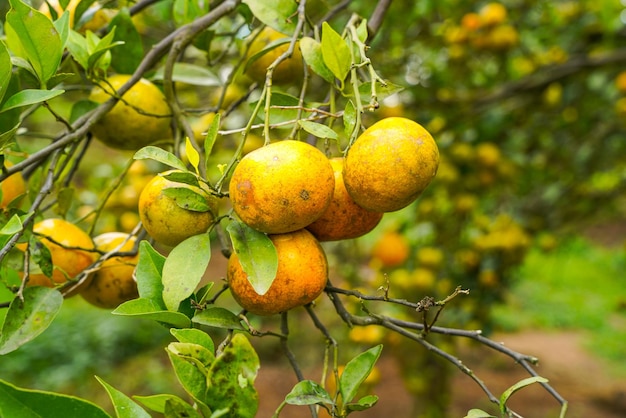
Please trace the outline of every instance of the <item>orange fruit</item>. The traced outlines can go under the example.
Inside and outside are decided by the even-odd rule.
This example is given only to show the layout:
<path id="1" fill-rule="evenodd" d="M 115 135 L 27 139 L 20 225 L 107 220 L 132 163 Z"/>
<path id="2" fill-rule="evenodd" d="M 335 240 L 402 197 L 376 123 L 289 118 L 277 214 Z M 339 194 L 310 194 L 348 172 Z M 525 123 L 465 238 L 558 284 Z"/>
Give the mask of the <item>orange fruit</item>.
<path id="1" fill-rule="evenodd" d="M 282 140 L 257 149 L 244 156 L 234 170 L 229 185 L 229 193 L 233 209 L 242 221 L 256 230 L 270 234 L 277 234 L 295 231 L 306 227 L 322 216 L 330 204 L 335 186 L 333 168 L 325 155 L 315 147 L 304 142 L 289 140 Z"/>
<path id="2" fill-rule="evenodd" d="M 20 197 L 26 193 L 26 184 L 20 172 L 11 175 L 4 179 L 0 184 L 1 195 L 0 196 L 0 208 L 5 208 L 18 197 Z M 10 161 L 5 161 L 5 166 L 7 169 L 14 165 Z"/>
<path id="3" fill-rule="evenodd" d="M 626 94 L 626 71 L 622 71 L 616 76 L 615 81 L 615 85 L 619 92 L 624 94 L 625 92 Z"/>
<path id="4" fill-rule="evenodd" d="M 233 253 L 229 259 L 227 273 L 228 283 L 234 299 L 246 310 L 257 315 L 270 315 L 287 311 L 296 307 L 309 304 L 321 294 L 327 282 L 328 270 L 327 260 L 324 251 L 319 243 L 311 233 L 304 229 L 293 232 L 269 236 L 276 248 L 278 259 L 278 269 L 273 283 L 264 295 L 259 295 L 248 281 L 248 277 L 241 266 L 237 254 Z"/>
<path id="5" fill-rule="evenodd" d="M 480 9 L 479 14 L 481 20 L 482 26 L 495 26 L 501 24 L 506 20 L 507 16 L 507 11 L 504 5 L 496 2 L 492 2 L 485 5 Z"/>
<path id="6" fill-rule="evenodd" d="M 332 241 L 355 238 L 359 237 L 366 234 L 375 228 L 383 217 L 383 213 L 369 211 L 357 205 L 348 193 L 345 187 L 342 176 L 343 166 L 343 158 L 334 158 L 329 161 L 334 171 L 335 180 L 335 184 L 333 197 L 329 206 L 319 219 L 318 219 L 306 228 L 320 241 Z"/>
<path id="7" fill-rule="evenodd" d="M 372 249 L 372 257 L 377 260 L 379 260 L 384 267 L 393 267 L 401 265 L 408 259 L 410 251 L 410 246 L 405 236 L 396 231 L 387 231 L 376 241 Z"/>
<path id="8" fill-rule="evenodd" d="M 303 77 L 303 64 L 302 57 L 298 43 L 296 46 L 291 57 L 281 62 L 274 70 L 272 76 L 272 80 L 273 84 L 287 84 Z M 289 47 L 289 43 L 285 43 L 267 52 L 248 64 L 246 70 L 246 74 L 253 80 L 260 84 L 264 84 L 266 79 L 267 68 L 281 55 L 287 51 Z M 288 36 L 273 29 L 267 25 L 252 42 L 248 51 L 247 57 L 251 58 L 256 54 L 260 52 L 271 43 Z"/>
<path id="9" fill-rule="evenodd" d="M 147 233 L 157 242 L 169 246 L 175 246 L 189 237 L 206 232 L 213 222 L 217 211 L 217 199 L 206 191 L 197 187 L 167 180 L 164 176 L 176 170 L 172 170 L 157 175 L 145 186 L 140 195 L 138 204 L 139 216 Z M 164 189 L 173 187 L 189 189 L 205 197 L 209 210 L 204 212 L 186 209 L 179 206 L 174 198 L 168 196 L 164 193 Z"/>
<path id="10" fill-rule="evenodd" d="M 96 256 L 94 244 L 90 236 L 77 226 L 63 219 L 50 218 L 36 223 L 33 227 L 33 232 L 39 236 L 43 245 L 50 251 L 53 268 L 52 277 L 48 277 L 41 273 L 34 273 L 29 275 L 28 286 L 39 286 L 54 287 L 75 278 L 96 260 Z M 86 280 L 79 288 L 72 290 L 68 296 L 72 296 L 87 284 Z M 25 250 L 25 245 L 18 245 L 19 249 Z"/>
<path id="11" fill-rule="evenodd" d="M 171 112 L 164 95 L 158 87 L 146 79 L 141 79 L 128 90 L 112 109 L 91 127 L 93 133 L 100 141 L 113 148 L 125 150 L 137 150 L 148 145 L 171 137 Z M 101 83 L 103 87 L 94 87 L 88 99 L 97 103 L 103 103 L 109 100 L 119 88 L 127 82 L 131 75 L 112 75 Z"/>
<path id="12" fill-rule="evenodd" d="M 88 285 L 81 290 L 80 294 L 86 301 L 95 306 L 107 309 L 115 308 L 124 302 L 138 297 L 137 285 L 133 277 L 134 270 L 139 257 L 137 253 L 133 256 L 116 256 L 103 261 L 98 270 L 93 273 Z M 94 238 L 96 249 L 104 253 L 112 251 L 127 252 L 133 250 L 136 238 L 120 232 L 110 232 L 99 235 Z"/>
<path id="13" fill-rule="evenodd" d="M 482 24 L 482 20 L 480 16 L 476 13 L 471 12 L 464 15 L 461 20 L 461 26 L 469 31 L 474 31 L 480 28 Z"/>
<path id="14" fill-rule="evenodd" d="M 406 118 L 392 117 L 377 122 L 359 136 L 348 151 L 344 163 L 343 177 L 347 191 L 357 204 L 368 210 L 380 212 L 392 212 L 404 208 L 416 199 L 430 183 L 436 174 L 439 163 L 439 153 L 437 145 L 428 131 L 417 123 Z"/>

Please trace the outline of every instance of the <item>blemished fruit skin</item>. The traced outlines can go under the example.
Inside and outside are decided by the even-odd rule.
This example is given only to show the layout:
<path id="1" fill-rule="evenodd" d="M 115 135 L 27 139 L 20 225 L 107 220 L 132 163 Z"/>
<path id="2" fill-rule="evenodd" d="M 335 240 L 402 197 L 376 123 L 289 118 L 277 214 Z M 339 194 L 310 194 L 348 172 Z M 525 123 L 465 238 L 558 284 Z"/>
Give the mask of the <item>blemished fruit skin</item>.
<path id="1" fill-rule="evenodd" d="M 172 171 L 168 171 L 155 176 L 144 188 L 140 194 L 138 207 L 140 220 L 148 234 L 158 243 L 173 247 L 189 237 L 206 232 L 215 219 L 214 217 L 217 212 L 217 198 L 207 197 L 207 203 L 212 209 L 206 212 L 201 212 L 184 209 L 178 205 L 174 199 L 164 194 L 163 189 L 170 187 L 179 187 L 188 188 L 200 192 L 200 189 L 185 184 L 177 183 L 167 180 L 164 176 Z"/>
<path id="2" fill-rule="evenodd" d="M 379 121 L 367 129 L 356 139 L 347 153 L 344 163 L 343 178 L 349 194 L 359 206 L 372 211 L 381 212 L 394 212 L 407 206 L 419 197 L 436 175 L 439 163 L 439 153 L 437 145 L 428 131 L 419 124 L 406 118 L 398 117 L 389 117 Z"/>
<path id="3" fill-rule="evenodd" d="M 335 181 L 332 167 L 326 156 L 318 149 L 304 142 L 292 140 L 282 140 L 257 149 L 245 155 L 233 171 L 229 186 L 229 194 L 233 208 L 241 220 L 253 229 L 270 234 L 279 234 L 295 231 L 306 227 L 319 218 L 329 206 L 333 195 Z"/>
<path id="4" fill-rule="evenodd" d="M 303 229 L 292 233 L 273 235 L 269 235 L 276 249 L 278 258 L 278 268 L 276 276 L 268 291 L 263 295 L 259 295 L 248 281 L 248 277 L 241 266 L 237 254 L 233 253 L 229 259 L 227 271 L 227 278 L 231 293 L 234 298 L 243 308 L 252 313 L 265 316 L 283 312 L 312 302 L 321 294 L 325 287 L 328 275 L 328 265 L 325 253 L 320 244 L 311 233 Z"/>
<path id="5" fill-rule="evenodd" d="M 139 256 L 136 254 L 131 256 L 116 256 L 103 261 L 98 270 L 93 273 L 88 285 L 81 290 L 80 294 L 86 301 L 95 306 L 106 309 L 114 309 L 122 303 L 138 297 L 138 291 L 137 284 L 133 277 L 134 272 Z M 133 250 L 136 238 L 125 233 L 119 232 L 110 232 L 95 236 L 94 242 L 97 249 L 105 253 L 111 251 L 127 252 Z"/>
<path id="6" fill-rule="evenodd" d="M 136 150 L 161 140 L 171 139 L 171 112 L 164 95 L 155 84 L 145 79 L 141 79 L 130 88 L 115 105 L 114 107 L 90 128 L 96 138 L 111 148 L 126 150 Z M 111 76 L 100 84 L 104 87 L 94 87 L 88 99 L 100 104 L 109 100 L 116 91 L 127 82 L 131 76 L 121 74 Z M 136 110 L 140 109 L 141 113 Z"/>
<path id="7" fill-rule="evenodd" d="M 375 212 L 367 210 L 356 204 L 345 188 L 342 175 L 343 167 L 343 158 L 334 158 L 329 161 L 333 167 L 335 178 L 335 187 L 333 197 L 329 206 L 320 218 L 306 228 L 320 241 L 333 241 L 356 238 L 364 235 L 373 230 L 379 224 L 384 214 L 380 212 Z"/>

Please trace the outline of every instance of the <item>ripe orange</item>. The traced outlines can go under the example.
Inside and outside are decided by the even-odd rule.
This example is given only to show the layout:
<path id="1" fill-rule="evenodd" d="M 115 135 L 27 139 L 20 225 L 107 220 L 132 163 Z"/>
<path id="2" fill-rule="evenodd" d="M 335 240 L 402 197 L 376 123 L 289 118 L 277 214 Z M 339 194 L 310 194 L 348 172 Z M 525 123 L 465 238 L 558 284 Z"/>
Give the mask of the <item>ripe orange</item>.
<path id="1" fill-rule="evenodd" d="M 306 227 L 319 218 L 329 206 L 333 195 L 335 181 L 332 167 L 326 156 L 318 149 L 304 142 L 289 140 L 282 140 L 257 149 L 244 156 L 234 170 L 229 187 L 229 194 L 233 208 L 241 220 L 254 229 L 271 234 L 277 234 L 295 231 Z"/>
<path id="2" fill-rule="evenodd" d="M 348 151 L 344 163 L 343 177 L 346 188 L 356 203 L 366 209 L 379 212 L 392 212 L 404 208 L 416 199 L 430 183 L 436 174 L 439 163 L 439 153 L 436 143 L 428 131 L 417 123 L 406 118 L 392 117 L 377 122 L 359 136 Z"/>
<path id="3" fill-rule="evenodd" d="M 335 181 L 335 185 L 333 197 L 329 206 L 320 218 L 306 228 L 320 241 L 331 241 L 356 238 L 366 234 L 375 228 L 383 217 L 383 213 L 369 211 L 357 205 L 348 193 L 345 187 L 342 176 L 343 164 L 343 158 L 334 158 L 329 161 L 334 171 Z"/>
<path id="4" fill-rule="evenodd" d="M 236 253 L 231 254 L 228 264 L 227 277 L 231 292 L 236 301 L 246 310 L 257 315 L 269 315 L 287 311 L 296 307 L 305 305 L 316 299 L 322 292 L 327 282 L 328 270 L 327 260 L 323 249 L 313 235 L 306 230 L 302 229 L 291 233 L 274 235 L 269 235 L 276 249 L 278 257 L 278 268 L 276 276 L 269 290 L 262 296 L 257 293 L 248 281 L 247 275 L 243 270 Z"/>
<path id="5" fill-rule="evenodd" d="M 273 71 L 272 80 L 273 84 L 287 84 L 303 77 L 303 65 L 302 56 L 298 44 L 296 46 L 291 57 L 281 62 Z M 247 66 L 246 73 L 251 79 L 261 84 L 265 83 L 267 68 L 281 55 L 287 51 L 289 47 L 289 43 L 285 43 L 271 50 L 254 60 Z M 271 43 L 288 36 L 266 26 L 256 38 L 251 43 L 248 53 L 248 57 L 252 57 L 261 51 Z"/>
<path id="6" fill-rule="evenodd" d="M 92 305 L 107 309 L 112 309 L 124 302 L 138 297 L 137 285 L 133 277 L 134 270 L 138 260 L 138 254 L 133 256 L 117 256 L 105 260 L 97 271 L 93 273 L 89 283 L 80 293 L 83 298 Z M 99 235 L 94 238 L 96 249 L 105 253 L 115 250 L 119 252 L 127 252 L 132 250 L 136 240 L 134 236 L 119 232 L 111 232 Z"/>
<path id="7" fill-rule="evenodd" d="M 377 240 L 372 249 L 372 257 L 381 262 L 382 266 L 387 267 L 393 267 L 401 265 L 408 259 L 410 251 L 409 243 L 404 235 L 396 231 L 387 231 Z"/>
<path id="8" fill-rule="evenodd" d="M 96 138 L 112 148 L 127 150 L 136 150 L 145 146 L 171 137 L 171 112 L 164 95 L 156 85 L 146 79 L 142 79 L 123 95 L 122 100 L 118 101 L 113 108 L 91 127 Z M 100 104 L 109 100 L 118 89 L 127 82 L 130 76 L 121 74 L 111 76 L 102 83 L 103 88 L 94 87 L 88 99 Z"/>
<path id="9" fill-rule="evenodd" d="M 41 237 L 41 242 L 50 250 L 52 262 L 54 267 L 52 277 L 48 277 L 41 273 L 34 273 L 29 275 L 28 286 L 39 286 L 54 287 L 75 278 L 95 261 L 96 257 L 94 250 L 94 244 L 90 236 L 76 225 L 62 219 L 49 218 L 37 223 L 33 226 L 33 232 Z M 71 291 L 68 296 L 74 295 L 81 289 L 77 288 Z M 21 245 L 17 248 L 24 250 L 25 246 Z M 86 286 L 87 280 L 79 287 Z"/>
<path id="10" fill-rule="evenodd" d="M 17 198 L 25 194 L 26 190 L 25 182 L 23 178 L 20 173 L 14 173 L 3 180 L 0 184 L 1 195 L 0 198 L 0 208 L 5 208 L 13 201 Z M 5 161 L 5 167 L 10 168 L 13 164 L 9 161 Z"/>
<path id="11" fill-rule="evenodd" d="M 140 218 L 146 231 L 155 241 L 168 246 L 175 246 L 189 237 L 206 232 L 214 220 L 217 212 L 217 199 L 204 190 L 190 185 L 169 181 L 163 176 L 176 170 L 172 170 L 157 175 L 145 186 L 140 195 L 138 205 Z M 177 187 L 189 189 L 206 197 L 206 201 L 211 210 L 204 212 L 195 211 L 181 208 L 174 199 L 164 194 L 163 189 Z"/>
<path id="12" fill-rule="evenodd" d="M 626 71 L 622 71 L 616 76 L 615 81 L 615 85 L 619 92 L 623 94 L 626 93 Z"/>

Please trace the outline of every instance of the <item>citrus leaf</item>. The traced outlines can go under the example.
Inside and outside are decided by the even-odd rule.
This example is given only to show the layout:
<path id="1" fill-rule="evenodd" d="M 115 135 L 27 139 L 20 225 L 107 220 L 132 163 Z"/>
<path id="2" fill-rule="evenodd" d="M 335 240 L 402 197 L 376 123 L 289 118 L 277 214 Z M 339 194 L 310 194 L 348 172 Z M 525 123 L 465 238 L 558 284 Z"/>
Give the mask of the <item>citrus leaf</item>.
<path id="1" fill-rule="evenodd" d="M 348 100 L 345 107 L 343 117 L 344 131 L 347 137 L 351 138 L 355 130 L 357 122 L 356 113 L 357 111 L 352 100 Z"/>
<path id="2" fill-rule="evenodd" d="M 139 65 L 144 55 L 143 42 L 131 18 L 129 11 L 127 7 L 123 7 L 117 12 L 115 16 L 109 24 L 109 28 L 113 28 L 115 35 L 113 39 L 115 42 L 111 45 L 116 45 L 116 48 L 111 49 L 111 66 L 117 73 L 124 74 L 132 74 Z"/>
<path id="3" fill-rule="evenodd" d="M 327 22 L 323 22 L 322 27 L 322 34 L 321 49 L 324 62 L 328 68 L 334 75 L 338 79 L 343 83 L 351 67 L 352 63 L 350 52 L 350 48 L 346 42 Z"/>
<path id="4" fill-rule="evenodd" d="M 349 412 L 358 411 L 362 411 L 370 408 L 374 406 L 378 401 L 378 397 L 375 395 L 366 395 L 355 403 L 347 403 L 344 408 Z"/>
<path id="5" fill-rule="evenodd" d="M 317 383 L 309 380 L 304 380 L 297 383 L 292 389 L 289 394 L 286 395 L 285 400 L 286 403 L 292 405 L 311 405 L 323 403 L 326 404 L 332 404 L 333 400 L 327 391 Z"/>
<path id="6" fill-rule="evenodd" d="M 158 310 L 166 310 L 162 295 L 163 291 L 162 276 L 162 272 L 165 261 L 165 257 L 156 251 L 148 241 L 142 240 L 139 245 L 139 257 L 135 272 L 135 276 L 137 281 L 138 291 L 140 298 L 147 299 L 155 306 L 159 308 Z"/>
<path id="7" fill-rule="evenodd" d="M 181 302 L 192 294 L 200 282 L 205 272 L 211 257 L 210 236 L 207 234 L 200 234 L 189 238 L 174 247 L 166 259 L 163 268 L 163 300 L 168 310 L 173 311 L 177 311 Z"/>
<path id="8" fill-rule="evenodd" d="M 478 409 L 471 409 L 464 418 L 498 418 L 482 410 Z"/>
<path id="9" fill-rule="evenodd" d="M 71 124 L 82 116 L 88 113 L 93 110 L 100 105 L 89 100 L 78 100 L 73 103 L 69 120 Z"/>
<path id="10" fill-rule="evenodd" d="M 168 345 L 167 350 L 172 353 L 186 360 L 197 368 L 205 377 L 208 373 L 209 368 L 215 360 L 214 352 L 201 345 L 192 343 L 173 342 Z"/>
<path id="11" fill-rule="evenodd" d="M 2 112 L 12 109 L 39 103 L 49 100 L 62 94 L 66 91 L 62 90 L 49 90 L 29 89 L 25 89 L 8 98 L 0 110 Z"/>
<path id="12" fill-rule="evenodd" d="M 298 116 L 298 111 L 296 107 L 300 106 L 300 102 L 298 98 L 287 94 L 277 92 L 273 92 L 271 96 L 270 106 L 277 106 L 282 108 L 276 108 L 270 109 L 270 124 L 276 124 L 296 120 Z M 262 121 L 265 117 L 265 113 L 262 108 L 258 115 L 258 116 Z M 251 106 L 256 107 L 257 102 L 251 104 Z M 287 109 L 283 107 L 293 107 L 293 109 Z"/>
<path id="13" fill-rule="evenodd" d="M 185 315 L 179 312 L 175 312 L 164 310 L 159 306 L 155 304 L 151 299 L 139 298 L 122 303 L 111 313 L 115 315 L 134 317 L 145 319 L 152 320 L 175 327 L 184 328 L 189 327 L 191 323 L 190 319 Z"/>
<path id="14" fill-rule="evenodd" d="M 204 67 L 189 63 L 175 63 L 173 67 L 172 81 L 177 82 L 199 86 L 204 86 L 208 87 L 217 86 L 221 86 L 221 82 L 218 76 L 206 68 Z M 154 80 L 164 80 L 164 69 L 160 68 L 151 79 Z"/>
<path id="15" fill-rule="evenodd" d="M 263 233 L 253 229 L 241 222 L 233 221 L 228 225 L 227 230 L 233 244 L 234 251 L 237 255 L 244 271 L 248 276 L 248 280 L 256 292 L 260 295 L 265 294 L 269 289 L 275 278 L 278 267 L 278 258 L 275 246 L 268 236 Z"/>
<path id="16" fill-rule="evenodd" d="M 298 3 L 292 0 L 244 0 L 243 3 L 247 5 L 258 20 L 278 31 L 287 34 L 293 34 L 296 28 L 297 16 L 297 11 Z"/>
<path id="17" fill-rule="evenodd" d="M 40 286 L 24 287 L 23 300 L 17 295 L 11 303 L 7 312 L 0 336 L 0 355 L 12 352 L 33 339 L 45 331 L 56 316 L 62 305 L 63 301 L 63 297 L 58 290 Z"/>
<path id="18" fill-rule="evenodd" d="M 21 219 L 18 214 L 14 214 L 4 226 L 0 230 L 0 235 L 13 235 L 22 230 L 23 228 L 23 224 Z"/>
<path id="19" fill-rule="evenodd" d="M 303 120 L 299 120 L 298 123 L 304 130 L 318 138 L 323 139 L 332 139 L 337 140 L 338 136 L 336 132 L 327 126 L 322 124 L 310 121 Z"/>
<path id="20" fill-rule="evenodd" d="M 310 37 L 303 37 L 300 41 L 300 47 L 302 55 L 306 63 L 312 70 L 314 72 L 331 84 L 334 80 L 335 76 L 334 75 L 324 62 L 321 48 L 321 43 Z"/>
<path id="21" fill-rule="evenodd" d="M 227 309 L 219 307 L 211 307 L 197 312 L 192 319 L 192 322 L 202 325 L 216 328 L 244 330 L 244 328 L 241 324 L 241 319 L 231 311 Z"/>
<path id="22" fill-rule="evenodd" d="M 203 418 L 204 415 L 201 415 L 195 408 L 179 398 L 169 398 L 165 403 L 164 416 L 170 418 Z"/>
<path id="23" fill-rule="evenodd" d="M 177 157 L 173 154 L 161 148 L 153 146 L 147 146 L 142 148 L 135 153 L 134 159 L 151 159 L 171 167 L 181 170 L 186 171 L 187 168 L 183 162 Z"/>
<path id="24" fill-rule="evenodd" d="M 198 178 L 194 173 L 186 171 L 171 171 L 163 175 L 164 178 L 168 180 L 173 182 L 187 184 L 195 187 L 199 187 L 199 183 Z"/>
<path id="25" fill-rule="evenodd" d="M 215 351 L 214 343 L 210 336 L 205 332 L 198 329 L 192 328 L 186 328 L 182 329 L 171 329 L 170 331 L 173 336 L 180 342 L 185 343 L 191 343 L 200 345 L 206 348 L 211 352 Z"/>
<path id="26" fill-rule="evenodd" d="M 360 354 L 355 357 L 347 363 L 343 372 L 340 377 L 340 390 L 343 401 L 347 403 L 354 398 L 360 386 L 371 372 L 382 351 L 382 345 L 379 344 Z"/>
<path id="27" fill-rule="evenodd" d="M 190 138 L 187 137 L 185 141 L 185 152 L 190 163 L 196 171 L 197 173 L 198 171 L 200 159 L 200 155 L 196 149 L 194 147 L 190 139 Z"/>
<path id="28" fill-rule="evenodd" d="M 151 418 L 150 414 L 149 414 L 135 402 L 130 398 L 107 383 L 99 377 L 97 375 L 96 378 L 101 385 L 105 388 L 113 404 L 117 418 Z"/>
<path id="29" fill-rule="evenodd" d="M 66 10 L 58 19 L 53 22 L 55 28 L 59 34 L 61 42 L 62 48 L 65 48 L 70 32 L 70 24 L 69 20 L 70 16 L 69 11 Z"/>
<path id="30" fill-rule="evenodd" d="M 102 70 L 103 72 L 107 70 L 110 64 L 111 56 L 110 50 L 117 46 L 124 45 L 123 41 L 114 41 L 115 37 L 115 26 L 106 36 L 98 41 L 95 45 L 95 47 L 90 49 L 90 54 L 88 60 L 88 70 L 92 71 L 96 69 Z M 99 38 L 91 32 L 87 32 L 88 38 L 88 45 L 91 36 L 94 40 Z"/>
<path id="31" fill-rule="evenodd" d="M 64 418 L 71 416 L 85 418 L 111 418 L 108 414 L 98 406 L 86 400 L 71 396 L 50 392 L 20 388 L 0 379 L 0 412 L 3 417 L 38 418 L 38 417 L 55 418 Z"/>
<path id="32" fill-rule="evenodd" d="M 190 23 L 199 17 L 209 12 L 209 1 L 198 1 L 178 0 L 174 0 L 174 3 L 172 7 L 172 15 L 177 26 L 181 26 Z"/>
<path id="33" fill-rule="evenodd" d="M 508 400 L 513 394 L 519 390 L 528 386 L 535 383 L 547 383 L 548 379 L 538 376 L 534 376 L 532 377 L 526 378 L 516 383 L 503 392 L 500 399 L 500 408 L 503 415 L 506 411 L 506 404 Z"/>
<path id="34" fill-rule="evenodd" d="M 219 113 L 217 113 L 211 122 L 208 128 L 206 136 L 204 140 L 205 162 L 205 167 L 209 167 L 211 155 L 218 133 L 219 127 L 220 127 L 221 117 Z"/>
<path id="35" fill-rule="evenodd" d="M 149 409 L 155 412 L 159 413 L 164 414 L 166 407 L 167 402 L 185 402 L 180 398 L 171 394 L 159 394 L 157 395 L 142 396 L 136 395 L 132 398 L 140 402 Z M 184 415 L 174 415 L 177 416 L 186 416 Z"/>
<path id="36" fill-rule="evenodd" d="M 8 89 L 11 78 L 12 72 L 12 67 L 11 58 L 9 53 L 4 43 L 0 42 L 0 105 Z"/>
<path id="37" fill-rule="evenodd" d="M 377 100 L 381 101 L 388 97 L 401 91 L 405 88 L 386 81 L 386 85 L 382 85 L 380 82 L 376 82 L 376 88 Z M 367 82 L 359 85 L 359 94 L 364 105 L 369 104 L 371 98 L 372 86 L 371 82 Z"/>
<path id="38" fill-rule="evenodd" d="M 67 48 L 71 55 L 82 68 L 88 69 L 89 51 L 86 38 L 79 34 L 79 33 L 72 30 L 69 35 L 67 43 Z"/>
<path id="39" fill-rule="evenodd" d="M 172 345 L 177 343 L 172 343 L 165 348 L 177 378 L 185 391 L 192 397 L 197 404 L 204 406 L 204 409 L 208 409 L 204 401 L 207 389 L 207 375 L 200 370 L 197 366 L 197 364 L 189 361 L 183 356 L 177 354 L 178 348 L 174 345 Z"/>
<path id="40" fill-rule="evenodd" d="M 40 241 L 38 237 L 32 234 L 29 239 L 29 249 L 31 253 L 31 260 L 40 268 L 42 273 L 47 277 L 51 277 L 53 273 L 53 265 L 50 250 Z"/>

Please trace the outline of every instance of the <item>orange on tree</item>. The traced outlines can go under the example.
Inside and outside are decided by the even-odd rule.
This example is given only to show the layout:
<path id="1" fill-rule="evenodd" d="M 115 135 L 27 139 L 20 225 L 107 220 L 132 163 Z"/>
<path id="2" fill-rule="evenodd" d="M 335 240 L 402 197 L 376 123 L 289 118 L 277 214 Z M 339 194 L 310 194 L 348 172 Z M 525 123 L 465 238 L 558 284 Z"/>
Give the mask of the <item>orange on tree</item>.
<path id="1" fill-rule="evenodd" d="M 359 237 L 366 234 L 375 228 L 383 217 L 383 213 L 379 212 L 375 212 L 367 210 L 356 204 L 347 191 L 344 184 L 342 175 L 343 167 L 343 158 L 334 158 L 329 161 L 334 171 L 335 181 L 335 185 L 333 197 L 329 206 L 320 218 L 306 228 L 320 241 L 332 241 L 355 238 Z"/>
<path id="2" fill-rule="evenodd" d="M 0 184 L 0 209 L 5 208 L 12 202 L 19 197 L 24 195 L 26 192 L 26 185 L 21 173 L 17 172 L 4 179 Z M 5 161 L 5 168 L 9 168 L 14 165 L 9 161 Z"/>
<path id="3" fill-rule="evenodd" d="M 49 218 L 36 223 L 33 227 L 33 232 L 40 237 L 42 243 L 50 252 L 53 269 L 52 277 L 47 277 L 44 273 L 34 272 L 28 276 L 28 286 L 38 286 L 55 287 L 75 278 L 93 263 L 96 259 L 95 247 L 93 241 L 89 235 L 77 226 L 65 220 L 56 218 Z M 88 283 L 88 279 L 77 288 L 72 290 L 67 296 L 71 296 L 75 294 Z M 26 248 L 26 244 L 18 244 L 18 248 L 24 251 Z"/>
<path id="4" fill-rule="evenodd" d="M 396 231 L 385 231 L 378 239 L 372 248 L 371 254 L 373 258 L 377 260 L 385 267 L 394 267 L 403 264 L 408 259 L 410 251 L 410 246 L 406 237 L 402 234 Z"/>
<path id="5" fill-rule="evenodd" d="M 483 6 L 479 11 L 479 15 L 483 26 L 495 26 L 501 24 L 506 20 L 507 16 L 507 11 L 504 5 L 500 3 L 495 2 L 491 2 Z"/>
<path id="6" fill-rule="evenodd" d="M 103 8 L 98 2 L 93 2 L 80 18 L 81 23 L 80 28 L 81 32 L 88 30 L 95 31 L 106 26 L 117 12 L 112 9 Z M 38 10 L 46 16 L 53 20 L 51 9 L 52 8 L 58 19 L 66 10 L 69 15 L 69 22 L 70 28 L 76 28 L 80 22 L 75 22 L 75 18 L 76 10 L 82 0 L 71 0 L 63 7 L 58 0 L 46 0 L 41 3 Z"/>
<path id="7" fill-rule="evenodd" d="M 145 146 L 171 137 L 171 112 L 164 95 L 158 87 L 147 79 L 141 79 L 127 91 L 111 110 L 92 126 L 91 130 L 95 137 L 110 147 L 125 150 L 137 150 Z M 88 99 L 97 103 L 104 103 L 114 96 L 116 91 L 129 80 L 130 75 L 118 74 L 109 77 L 101 82 L 101 86 L 95 86 Z"/>
<path id="8" fill-rule="evenodd" d="M 229 195 L 234 210 L 241 220 L 253 229 L 270 234 L 277 234 L 295 231 L 306 227 L 322 216 L 330 204 L 333 194 L 335 181 L 332 167 L 326 156 L 318 149 L 308 143 L 292 140 L 283 140 L 264 146 L 249 153 L 243 157 L 234 170 L 229 185 Z"/>
<path id="9" fill-rule="evenodd" d="M 171 170 L 155 176 L 144 188 L 140 194 L 138 207 L 140 220 L 148 234 L 157 242 L 169 246 L 175 246 L 189 237 L 206 232 L 214 221 L 217 210 L 217 199 L 208 192 L 198 187 L 171 181 L 165 178 L 168 174 L 176 172 L 176 170 Z M 167 196 L 164 190 L 168 188 L 180 188 L 190 190 L 205 198 L 205 211 L 194 210 L 181 207 L 173 197 Z"/>
<path id="10" fill-rule="evenodd" d="M 623 94 L 626 94 L 626 70 L 621 72 L 616 76 L 615 81 L 615 85 L 619 92 Z"/>
<path id="11" fill-rule="evenodd" d="M 253 80 L 261 84 L 265 84 L 267 70 L 270 65 L 280 56 L 287 51 L 289 47 L 289 43 L 284 43 L 256 58 L 254 56 L 259 53 L 270 44 L 281 39 L 290 37 L 266 25 L 254 39 L 250 45 L 247 56 L 254 61 L 249 62 L 246 68 L 246 74 Z M 287 84 L 302 78 L 303 74 L 303 59 L 297 42 L 292 55 L 275 67 L 272 76 L 272 82 L 275 84 Z"/>
<path id="12" fill-rule="evenodd" d="M 327 282 L 328 268 L 326 256 L 321 246 L 312 234 L 304 229 L 288 233 L 269 236 L 277 251 L 278 267 L 275 278 L 267 292 L 263 295 L 259 295 L 249 282 L 248 276 L 243 269 L 236 253 L 232 254 L 228 262 L 227 277 L 231 293 L 235 300 L 246 310 L 257 315 L 270 315 L 282 312 L 311 303 L 321 294 Z"/>
<path id="13" fill-rule="evenodd" d="M 138 260 L 138 254 L 123 256 L 116 256 L 103 261 L 99 268 L 92 275 L 86 286 L 81 290 L 80 294 L 86 301 L 95 306 L 107 309 L 115 308 L 124 302 L 138 297 L 137 284 L 133 277 L 134 270 Z M 93 239 L 96 249 L 102 253 L 106 253 L 111 251 L 124 252 L 132 251 L 136 241 L 136 237 L 120 232 L 109 232 L 97 236 Z"/>
<path id="14" fill-rule="evenodd" d="M 427 130 L 414 121 L 399 117 L 392 117 L 381 120 L 370 127 L 357 138 L 348 151 L 344 163 L 343 177 L 347 191 L 357 204 L 368 210 L 380 212 L 392 212 L 406 207 L 416 199 L 430 183 L 436 174 L 439 163 L 439 152 L 435 141 Z"/>

